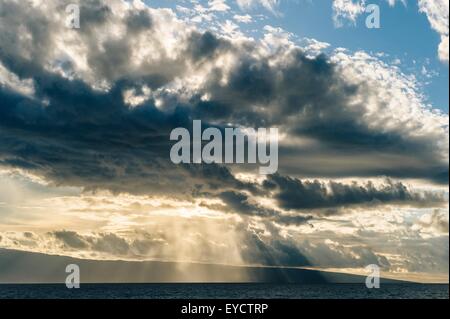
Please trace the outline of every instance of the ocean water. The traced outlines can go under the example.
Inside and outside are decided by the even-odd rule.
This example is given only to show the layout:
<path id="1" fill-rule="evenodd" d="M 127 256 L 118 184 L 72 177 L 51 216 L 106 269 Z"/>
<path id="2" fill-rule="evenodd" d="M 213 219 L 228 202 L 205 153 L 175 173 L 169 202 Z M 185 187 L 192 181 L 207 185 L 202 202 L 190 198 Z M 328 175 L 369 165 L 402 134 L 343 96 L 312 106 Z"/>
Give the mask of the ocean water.
<path id="1" fill-rule="evenodd" d="M 0 285 L 0 299 L 111 299 L 449 299 L 449 288 L 448 284 L 439 285 L 435 284 L 386 284 L 377 289 L 368 289 L 362 284 L 339 284 L 317 285 L 287 284 L 82 284 L 79 289 L 67 289 L 65 285 L 55 284 L 11 285 Z"/>

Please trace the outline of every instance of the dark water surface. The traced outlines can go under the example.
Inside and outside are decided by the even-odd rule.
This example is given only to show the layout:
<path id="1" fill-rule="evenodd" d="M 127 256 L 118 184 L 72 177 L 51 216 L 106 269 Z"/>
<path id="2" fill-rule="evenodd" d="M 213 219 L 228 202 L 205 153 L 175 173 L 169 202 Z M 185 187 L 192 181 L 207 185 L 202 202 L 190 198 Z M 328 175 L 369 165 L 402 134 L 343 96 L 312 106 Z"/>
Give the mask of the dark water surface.
<path id="1" fill-rule="evenodd" d="M 67 289 L 65 285 L 57 284 L 7 285 L 0 285 L 0 299 L 21 298 L 26 299 L 30 298 L 45 299 L 49 298 L 78 299 L 96 299 L 100 298 L 115 299 L 132 299 L 136 298 L 143 299 L 363 299 L 367 298 L 386 299 L 402 299 L 431 298 L 445 299 L 449 298 L 449 284 L 438 285 L 434 284 L 388 284 L 382 285 L 380 289 L 368 289 L 362 284 L 338 284 L 316 285 L 286 284 L 82 284 L 80 289 Z"/>

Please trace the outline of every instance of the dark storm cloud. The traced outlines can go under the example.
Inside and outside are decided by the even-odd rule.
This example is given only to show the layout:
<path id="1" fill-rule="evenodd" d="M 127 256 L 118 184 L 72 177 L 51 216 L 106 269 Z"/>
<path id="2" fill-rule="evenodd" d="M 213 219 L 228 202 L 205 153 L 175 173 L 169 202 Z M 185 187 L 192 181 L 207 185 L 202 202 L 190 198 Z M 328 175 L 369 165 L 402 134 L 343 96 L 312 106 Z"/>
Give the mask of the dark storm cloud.
<path id="1" fill-rule="evenodd" d="M 259 209 L 256 204 L 249 203 L 249 197 L 243 193 L 239 193 L 231 191 L 219 194 L 219 198 L 223 201 L 232 209 L 237 211 L 243 214 L 256 215 L 265 216 L 274 214 L 274 212 L 270 210 Z"/>
<path id="2" fill-rule="evenodd" d="M 321 147 L 285 147 L 281 145 L 280 153 L 281 169 L 284 173 L 300 174 L 310 176 L 322 176 L 339 177 L 351 175 L 366 176 L 379 176 L 386 175 L 401 178 L 425 178 L 440 183 L 448 183 L 448 165 L 442 158 L 442 151 L 430 136 L 411 137 L 409 133 L 401 129 L 390 131 L 375 130 L 362 120 L 369 111 L 364 103 L 370 103 L 365 100 L 356 107 L 351 106 L 351 100 L 357 96 L 366 96 L 366 87 L 349 84 L 344 81 L 333 63 L 324 54 L 314 58 L 306 57 L 302 50 L 294 49 L 288 55 L 288 62 L 281 66 L 273 67 L 269 66 L 269 60 L 251 55 L 252 51 L 242 53 L 239 62 L 229 75 L 229 80 L 226 86 L 220 84 L 220 79 L 223 75 L 218 71 L 210 75 L 205 92 L 211 93 L 211 99 L 207 102 L 198 101 L 196 115 L 212 120 L 220 119 L 250 127 L 282 127 L 290 136 L 308 138 L 319 142 Z M 314 158 L 334 156 L 335 160 L 324 169 L 314 164 Z M 295 167 L 289 166 L 289 160 L 296 161 L 303 158 L 312 159 L 311 163 L 304 161 Z M 359 162 L 350 168 L 345 165 L 349 159 Z"/>
<path id="3" fill-rule="evenodd" d="M 366 184 L 362 185 L 355 183 L 349 185 L 331 181 L 328 183 L 317 181 L 302 181 L 298 179 L 277 175 L 271 175 L 264 182 L 264 188 L 273 193 L 281 208 L 290 209 L 312 209 L 342 207 L 354 205 L 369 205 L 390 204 L 419 206 L 440 206 L 446 203 L 446 199 L 442 194 L 428 193 L 416 193 L 409 190 L 406 186 L 399 182 L 395 183 L 388 180 L 386 183 L 380 186 L 376 186 L 370 182 Z"/>
<path id="4" fill-rule="evenodd" d="M 5 103 L 0 106 L 4 115 L 0 120 L 2 126 L 1 145 L 2 163 L 22 167 L 43 175 L 59 184 L 71 184 L 88 188 L 97 186 L 119 191 L 123 187 L 115 183 L 120 180 L 132 182 L 134 177 L 141 176 L 142 180 L 127 185 L 133 193 L 146 184 L 156 180 L 159 174 L 157 161 L 168 145 L 163 145 L 170 131 L 168 127 L 170 120 L 151 107 L 132 113 L 112 94 L 97 94 L 81 83 L 60 80 L 49 83 L 41 90 L 54 98 L 48 107 L 37 104 L 30 100 L 6 95 L 4 91 L 0 93 Z"/>
<path id="5" fill-rule="evenodd" d="M 82 235 L 74 231 L 60 230 L 62 231 L 56 231 L 49 234 L 63 244 L 66 248 L 84 250 L 99 253 L 106 253 L 115 256 L 135 256 L 148 254 L 155 249 L 157 250 L 166 243 L 163 239 L 154 237 L 149 234 L 145 233 L 144 238 L 128 240 L 112 233 L 103 233 L 86 235 Z"/>
<path id="6" fill-rule="evenodd" d="M 226 49 L 230 46 L 230 42 L 220 39 L 210 32 L 208 31 L 203 33 L 193 32 L 190 37 L 188 41 L 188 55 L 192 57 L 193 61 L 199 62 L 203 59 L 207 59 L 206 60 L 214 58 L 214 55 L 217 54 Z"/>
<path id="7" fill-rule="evenodd" d="M 163 194 L 175 193 L 188 195 L 195 190 L 189 188 L 199 182 L 205 191 L 209 189 L 237 188 L 255 191 L 255 186 L 237 181 L 227 168 L 214 165 L 206 166 L 174 165 L 169 161 L 170 145 L 168 137 L 172 128 L 190 126 L 188 114 L 181 110 L 167 115 L 150 104 L 131 110 L 122 103 L 120 83 L 107 93 L 96 92 L 80 81 L 73 81 L 49 75 L 44 83 L 36 80 L 36 89 L 41 95 L 53 98 L 48 106 L 1 89 L 0 94 L 4 102 L 0 106 L 3 115 L 0 119 L 2 128 L 0 152 L 0 163 L 6 166 L 20 167 L 44 176 L 57 184 L 80 186 L 88 190 L 99 188 L 108 189 L 114 192 L 130 192 L 138 194 L 158 193 Z"/>
<path id="8" fill-rule="evenodd" d="M 374 264 L 379 265 L 382 270 L 390 270 L 391 265 L 386 257 L 380 254 L 378 254 L 370 247 L 356 245 L 352 247 L 345 247 L 336 244 L 316 243 L 313 245 L 307 241 L 301 243 L 306 252 L 309 249 L 314 249 L 314 256 L 311 260 L 312 263 L 321 267 L 327 267 L 350 268 L 359 267 L 363 268 L 369 265 Z"/>
<path id="9" fill-rule="evenodd" d="M 235 178 L 228 168 L 217 164 L 213 164 L 209 165 L 204 165 L 200 166 L 196 165 L 181 165 L 189 174 L 192 178 L 196 178 L 200 181 L 204 180 L 208 181 L 208 185 L 196 184 L 194 192 L 199 195 L 206 196 L 220 192 L 228 188 L 234 190 L 246 190 L 253 194 L 258 194 L 262 192 L 259 186 L 250 182 L 243 182 Z"/>
<path id="10" fill-rule="evenodd" d="M 326 243 L 322 241 L 314 243 L 303 239 L 294 240 L 280 236 L 279 231 L 268 223 L 265 223 L 266 231 L 270 232 L 271 236 L 264 236 L 264 232 L 260 229 L 255 228 L 245 229 L 242 240 L 242 255 L 245 261 L 250 264 L 260 264 L 274 266 L 279 265 L 297 267 L 303 267 L 307 266 L 348 268 L 359 267 L 365 267 L 370 264 L 376 264 L 385 270 L 389 269 L 391 266 L 388 260 L 383 256 L 376 253 L 369 247 L 363 245 L 355 244 L 347 246 L 340 245 L 335 242 Z"/>
<path id="11" fill-rule="evenodd" d="M 72 231 L 57 231 L 53 232 L 53 236 L 54 235 L 56 239 L 60 240 L 64 245 L 69 247 L 70 248 L 80 249 L 83 248 L 87 248 L 88 246 L 87 242 L 77 233 Z"/>
<path id="12" fill-rule="evenodd" d="M 145 11 L 137 11 L 139 12 L 134 12 L 130 13 L 128 17 L 126 19 L 126 24 L 129 30 L 130 30 L 134 33 L 135 32 L 144 31 L 152 27 L 152 21 L 151 17 L 149 13 Z"/>
<path id="13" fill-rule="evenodd" d="M 254 213 L 247 200 L 229 197 L 244 191 L 254 194 L 262 193 L 258 185 L 238 181 L 228 168 L 219 166 L 172 165 L 169 158 L 169 133 L 175 127 L 191 127 L 193 118 L 222 127 L 228 124 L 256 127 L 279 126 L 290 138 L 307 137 L 321 145 L 315 149 L 282 147 L 280 155 L 282 173 L 312 173 L 316 176 L 354 176 L 355 166 L 348 166 L 345 158 L 330 165 L 321 165 L 317 162 L 335 152 L 354 158 L 361 166 L 357 176 L 375 176 L 418 177 L 440 182 L 448 181 L 447 161 L 437 145 L 442 142 L 440 132 L 414 138 L 401 127 L 393 131 L 370 128 L 364 120 L 366 109 L 362 104 L 356 107 L 349 101 L 357 95 L 364 95 L 367 88 L 347 83 L 326 56 L 311 58 L 299 49 L 283 49 L 276 55 L 261 55 L 256 42 L 235 43 L 208 32 L 180 29 L 176 31 L 175 46 L 168 49 L 163 46 L 170 40 L 161 32 L 172 25 L 163 25 L 157 14 L 135 8 L 120 16 L 104 0 L 82 2 L 82 29 L 73 31 L 66 28 L 45 10 L 22 3 L 2 0 L 0 4 L 1 19 L 0 48 L 0 63 L 21 80 L 33 79 L 34 96 L 23 96 L 5 85 L 0 87 L 0 162 L 2 166 L 24 168 L 56 184 L 139 194 L 166 194 L 190 197 L 194 194 L 220 194 L 230 206 L 244 214 Z M 274 194 L 283 208 L 322 208 L 369 202 L 416 202 L 420 201 L 398 184 L 381 190 L 368 186 L 361 188 L 330 183 L 336 193 L 328 194 L 323 185 L 309 184 L 278 176 L 270 178 L 266 185 L 273 182 L 280 190 Z M 89 71 L 76 70 L 76 61 L 54 54 L 64 34 L 74 36 Z M 124 101 L 123 92 L 132 89 L 141 94 L 146 85 L 171 108 L 158 108 L 154 96 L 132 108 Z M 203 67 L 209 72 L 199 73 L 204 79 L 200 86 L 191 92 L 188 84 L 189 74 Z M 365 155 L 371 152 L 388 156 L 395 155 L 393 162 L 382 158 L 376 164 Z M 104 34 L 112 24 L 125 26 L 125 31 L 118 35 Z M 216 61 L 225 54 L 231 55 L 233 62 L 228 70 Z M 152 50 L 146 55 L 135 51 L 139 43 Z M 275 215 L 259 207 L 258 212 L 271 218 Z M 181 90 L 169 86 L 176 80 L 182 82 Z M 405 159 L 413 156 L 415 160 L 405 166 Z M 301 163 L 302 157 L 313 159 L 309 163 Z M 58 66 L 71 75 L 61 75 Z M 99 90 L 95 85 L 105 84 L 107 88 Z M 277 61 L 278 54 L 283 54 L 283 62 Z M 63 1 L 56 9 L 65 9 Z"/>
<path id="14" fill-rule="evenodd" d="M 311 265 L 310 261 L 305 256 L 292 242 L 275 240 L 268 242 L 263 241 L 257 234 L 250 234 L 243 243 L 245 246 L 243 247 L 242 254 L 244 261 L 250 264 L 257 264 L 269 266 L 277 266 L 281 265 L 285 266 L 302 267 Z"/>
<path id="15" fill-rule="evenodd" d="M 219 194 L 218 197 L 229 207 L 229 212 L 233 213 L 237 213 L 244 215 L 262 217 L 280 224 L 289 226 L 290 225 L 301 225 L 306 224 L 314 218 L 312 216 L 292 215 L 286 215 L 279 211 L 261 206 L 255 202 L 251 202 L 251 198 L 247 195 L 243 193 L 239 193 L 234 191 L 229 191 Z"/>
<path id="16" fill-rule="evenodd" d="M 24 232 L 24 237 L 29 238 L 33 238 L 34 234 L 33 236 L 33 233 L 29 232 Z"/>
<path id="17" fill-rule="evenodd" d="M 96 251 L 108 253 L 118 255 L 124 255 L 128 254 L 130 247 L 126 240 L 116 235 L 111 233 L 112 234 L 100 234 L 100 237 L 95 239 L 90 239 L 92 242 L 92 249 Z"/>

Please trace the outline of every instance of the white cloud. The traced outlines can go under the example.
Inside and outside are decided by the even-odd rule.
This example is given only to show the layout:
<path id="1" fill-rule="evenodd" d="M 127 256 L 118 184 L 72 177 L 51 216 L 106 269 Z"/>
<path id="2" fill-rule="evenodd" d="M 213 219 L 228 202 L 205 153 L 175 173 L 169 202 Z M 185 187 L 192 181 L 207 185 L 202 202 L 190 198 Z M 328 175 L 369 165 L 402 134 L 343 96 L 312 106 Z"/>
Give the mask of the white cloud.
<path id="1" fill-rule="evenodd" d="M 354 26 L 358 17 L 366 11 L 367 5 L 372 4 L 366 0 L 333 0 L 333 9 L 334 15 L 333 17 L 336 27 L 342 27 L 347 19 L 347 21 L 351 22 Z M 386 0 L 391 7 L 395 6 L 397 2 L 401 2 L 405 6 L 407 5 L 406 0 Z"/>
<path id="2" fill-rule="evenodd" d="M 364 0 L 333 0 L 333 10 L 334 14 L 333 18 L 336 27 L 343 27 L 343 21 L 348 20 L 353 24 L 356 24 L 357 17 L 365 11 L 365 7 L 366 1 Z"/>
<path id="3" fill-rule="evenodd" d="M 234 15 L 233 18 L 235 21 L 242 23 L 251 23 L 253 20 L 251 16 L 247 14 L 245 15 Z"/>
<path id="4" fill-rule="evenodd" d="M 438 52 L 440 60 L 447 63 L 449 62 L 449 4 L 447 0 L 419 0 L 419 10 L 427 15 L 427 16 L 432 28 L 440 34 L 441 38 L 441 42 L 439 46 Z"/>
<path id="5" fill-rule="evenodd" d="M 227 20 L 224 22 L 219 24 L 221 29 L 220 31 L 224 36 L 233 37 L 239 38 L 239 37 L 243 36 L 239 29 L 238 25 L 233 22 L 229 20 Z"/>
<path id="6" fill-rule="evenodd" d="M 362 51 L 350 55 L 344 50 L 337 50 L 331 59 L 336 62 L 344 77 L 350 82 L 372 88 L 367 90 L 360 90 L 365 94 L 356 98 L 363 99 L 365 108 L 364 120 L 371 129 L 391 130 L 401 132 L 402 136 L 418 140 L 432 132 L 446 138 L 436 145 L 442 156 L 448 159 L 448 116 L 440 113 L 428 107 L 424 102 L 424 98 L 420 93 L 418 81 L 414 76 L 404 74 L 395 66 L 391 66 L 372 56 Z"/>
<path id="7" fill-rule="evenodd" d="M 301 42 L 302 46 L 307 53 L 313 55 L 311 56 L 315 56 L 321 53 L 326 49 L 330 47 L 329 43 L 319 41 L 315 39 L 308 38 L 304 38 Z"/>
<path id="8" fill-rule="evenodd" d="M 237 0 L 237 3 L 241 9 L 249 9 L 251 8 L 259 5 L 272 12 L 275 12 L 277 7 L 279 3 L 279 0 Z"/>
<path id="9" fill-rule="evenodd" d="M 212 0 L 208 2 L 209 6 L 209 9 L 212 11 L 225 12 L 231 9 L 230 8 L 226 3 L 226 0 Z"/>

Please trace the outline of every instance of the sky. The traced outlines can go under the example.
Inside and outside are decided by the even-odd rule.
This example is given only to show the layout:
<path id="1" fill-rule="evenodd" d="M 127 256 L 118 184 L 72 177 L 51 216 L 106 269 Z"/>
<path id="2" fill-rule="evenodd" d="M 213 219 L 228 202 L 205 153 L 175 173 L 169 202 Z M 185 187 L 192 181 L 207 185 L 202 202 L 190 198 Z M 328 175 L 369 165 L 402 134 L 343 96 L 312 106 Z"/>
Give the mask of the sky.
<path id="1" fill-rule="evenodd" d="M 341 47 L 354 51 L 363 50 L 377 56 L 383 61 L 396 65 L 406 74 L 416 76 L 420 83 L 420 89 L 425 96 L 427 101 L 435 107 L 448 113 L 449 97 L 448 88 L 449 84 L 448 75 L 448 48 L 447 52 L 447 63 L 443 63 L 438 54 L 438 48 L 441 42 L 441 33 L 431 27 L 427 14 L 423 12 L 424 5 L 420 5 L 416 0 L 393 1 L 383 0 L 365 1 L 366 6 L 372 3 L 380 5 L 381 15 L 381 27 L 377 29 L 369 29 L 364 26 L 367 15 L 362 12 L 353 19 L 343 17 L 335 18 L 337 14 L 332 0 L 317 1 L 307 0 L 282 0 L 280 1 L 268 1 L 271 9 L 257 1 L 241 1 L 241 7 L 238 1 L 229 1 L 224 3 L 231 8 L 225 11 L 215 11 L 216 21 L 229 21 L 238 25 L 240 29 L 255 37 L 261 37 L 265 26 L 269 25 L 274 27 L 281 28 L 297 39 L 310 38 L 329 44 L 332 50 Z M 179 11 L 183 7 L 192 9 L 196 5 L 189 1 L 175 1 L 159 0 L 147 2 L 157 7 L 169 7 Z M 254 16 L 251 23 L 242 23 L 237 16 L 248 16 Z M 444 13 L 442 13 L 441 22 L 447 29 L 448 38 L 448 22 Z M 335 3 L 350 3 L 361 4 L 365 2 L 352 0 L 354 1 L 335 1 Z M 437 12 L 446 12 L 444 8 L 437 8 Z"/>
<path id="2" fill-rule="evenodd" d="M 0 248 L 97 260 L 147 260 L 197 262 L 225 265 L 300 267 L 361 274 L 369 264 L 378 264 L 387 277 L 427 282 L 448 282 L 449 239 L 448 170 L 448 3 L 442 0 L 394 1 L 221 0 L 205 1 L 152 1 L 96 0 L 82 1 L 0 0 Z M 255 165 L 207 164 L 175 164 L 170 161 L 170 132 L 176 127 L 192 128 L 192 120 L 201 120 L 205 127 L 279 128 L 279 170 L 273 175 L 261 175 Z M 367 29 L 365 8 L 373 2 L 380 6 L 380 29 Z M 66 6 L 74 3 L 80 6 L 80 28 L 68 28 Z"/>

